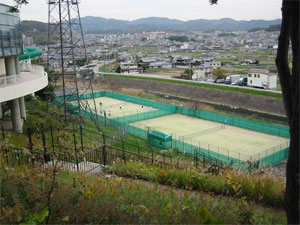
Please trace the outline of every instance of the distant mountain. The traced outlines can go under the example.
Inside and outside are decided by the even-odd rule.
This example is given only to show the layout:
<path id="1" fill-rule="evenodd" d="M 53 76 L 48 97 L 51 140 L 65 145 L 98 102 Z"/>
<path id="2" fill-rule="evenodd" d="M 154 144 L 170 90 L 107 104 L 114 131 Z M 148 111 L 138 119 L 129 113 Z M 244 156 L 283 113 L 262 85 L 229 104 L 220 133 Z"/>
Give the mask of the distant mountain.
<path id="1" fill-rule="evenodd" d="M 142 18 L 132 21 L 109 19 L 98 17 L 87 16 L 82 18 L 81 19 L 83 30 L 89 33 L 119 33 L 130 32 L 153 31 L 206 31 L 221 30 L 228 31 L 245 30 L 252 31 L 264 29 L 268 31 L 278 30 L 280 28 L 281 20 L 280 19 L 268 21 L 264 20 L 238 21 L 229 18 L 225 18 L 217 20 L 209 20 L 203 19 L 186 21 L 186 22 L 180 20 L 157 17 Z M 30 36 L 33 37 L 35 43 L 40 44 L 46 44 L 48 39 L 47 32 L 48 27 L 46 23 L 35 21 L 29 21 L 23 20 L 21 24 L 22 29 L 26 36 Z M 51 41 L 55 42 L 59 37 L 58 36 Z"/>
<path id="2" fill-rule="evenodd" d="M 86 17 L 81 18 L 81 20 L 82 26 L 84 31 L 92 31 L 90 32 L 97 31 L 105 31 L 122 30 L 130 25 L 130 22 L 128 21 L 113 19 L 107 19 L 99 17 L 86 16 L 88 17 Z"/>
<path id="3" fill-rule="evenodd" d="M 267 21 L 265 20 L 238 21 L 229 18 L 225 18 L 217 20 L 209 20 L 203 19 L 186 21 L 186 22 L 180 20 L 156 17 L 143 18 L 131 21 L 111 19 L 107 19 L 99 17 L 93 17 L 89 16 L 81 18 L 82 24 L 84 31 L 89 32 L 128 32 L 151 31 L 155 31 L 159 30 L 164 31 L 170 30 L 179 31 L 196 31 L 219 30 L 229 31 L 244 30 L 250 30 L 256 28 L 266 28 L 272 25 L 281 23 L 281 19 Z"/>
<path id="4" fill-rule="evenodd" d="M 29 37 L 33 37 L 33 39 L 34 43 L 42 45 L 46 45 L 48 42 L 48 27 L 47 23 L 40 22 L 36 21 L 31 21 L 23 20 L 25 21 L 21 21 L 21 28 L 24 34 Z M 54 43 L 55 43 L 56 40 L 58 40 L 59 36 L 57 33 L 53 38 L 51 42 Z"/>
<path id="5" fill-rule="evenodd" d="M 280 31 L 281 27 L 281 24 L 274 24 L 276 25 L 271 25 L 267 28 L 258 28 L 260 27 L 248 30 L 248 32 L 255 32 L 260 30 L 264 30 L 268 32 Z"/>

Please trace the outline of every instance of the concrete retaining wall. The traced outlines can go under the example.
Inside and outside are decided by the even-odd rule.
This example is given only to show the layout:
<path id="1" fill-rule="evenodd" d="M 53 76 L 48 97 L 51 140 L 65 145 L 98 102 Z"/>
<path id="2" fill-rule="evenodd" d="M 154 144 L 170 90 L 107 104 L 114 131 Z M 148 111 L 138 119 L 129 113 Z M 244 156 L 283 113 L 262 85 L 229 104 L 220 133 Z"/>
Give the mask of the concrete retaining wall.
<path id="1" fill-rule="evenodd" d="M 163 82 L 151 81 L 135 79 L 130 79 L 115 77 L 103 77 L 102 84 L 108 85 L 112 84 L 116 84 L 123 88 L 129 88 L 160 93 L 181 97 L 188 98 L 196 99 L 200 101 L 230 106 L 242 108 L 260 112 L 284 116 L 285 114 L 283 100 L 278 98 L 268 97 L 264 96 L 247 94 L 243 93 L 219 90 L 199 87 L 187 85 L 178 84 Z"/>

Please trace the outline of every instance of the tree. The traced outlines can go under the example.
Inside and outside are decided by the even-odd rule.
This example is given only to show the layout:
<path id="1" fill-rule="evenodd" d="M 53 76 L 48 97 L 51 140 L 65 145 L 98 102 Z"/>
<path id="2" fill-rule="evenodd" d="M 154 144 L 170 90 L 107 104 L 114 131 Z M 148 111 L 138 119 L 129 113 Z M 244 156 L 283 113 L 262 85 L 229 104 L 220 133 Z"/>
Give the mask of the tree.
<path id="1" fill-rule="evenodd" d="M 186 69 L 185 69 L 182 75 L 182 78 L 190 80 L 192 80 L 192 75 L 194 74 L 192 69 L 188 68 Z"/>
<path id="2" fill-rule="evenodd" d="M 226 77 L 225 71 L 226 72 L 224 69 L 218 68 L 216 69 L 214 69 L 213 72 L 213 76 L 217 78 L 217 79 L 221 79 Z"/>
<path id="3" fill-rule="evenodd" d="M 14 0 L 16 3 L 16 5 L 10 8 L 10 12 L 18 12 L 20 7 L 23 5 L 24 5 L 28 4 L 28 0 Z"/>
<path id="4" fill-rule="evenodd" d="M 276 64 L 282 89 L 282 94 L 290 129 L 290 148 L 286 171 L 285 207 L 287 218 L 289 224 L 299 224 L 299 188 L 300 176 L 299 153 L 299 75 L 300 77 L 299 70 L 299 18 L 299 0 L 283 0 L 282 5 L 282 21 L 280 34 L 278 44 L 278 50 L 276 60 Z M 290 71 L 288 59 L 289 45 L 291 41 L 292 47 L 292 71 Z M 216 4 L 219 0 L 209 0 L 211 4 Z"/>
<path id="5" fill-rule="evenodd" d="M 121 68 L 119 64 L 118 66 L 115 71 L 117 72 L 115 73 L 121 73 Z"/>
<path id="6" fill-rule="evenodd" d="M 142 64 L 143 69 L 144 73 L 148 68 L 149 70 L 149 64 Z"/>
<path id="7" fill-rule="evenodd" d="M 299 224 L 299 182 L 300 178 L 299 169 L 299 105 L 299 49 L 299 0 L 283 0 L 282 9 L 282 21 L 280 34 L 278 44 L 278 50 L 276 60 L 276 64 L 282 89 L 282 94 L 290 129 L 290 148 L 286 172 L 286 180 L 285 203 L 288 222 L 290 224 Z M 288 57 L 289 45 L 291 41 L 292 53 L 292 71 L 290 71 Z"/>
<path id="8" fill-rule="evenodd" d="M 190 41 L 189 40 L 187 36 L 170 36 L 165 39 L 167 39 L 171 41 L 184 42 Z"/>

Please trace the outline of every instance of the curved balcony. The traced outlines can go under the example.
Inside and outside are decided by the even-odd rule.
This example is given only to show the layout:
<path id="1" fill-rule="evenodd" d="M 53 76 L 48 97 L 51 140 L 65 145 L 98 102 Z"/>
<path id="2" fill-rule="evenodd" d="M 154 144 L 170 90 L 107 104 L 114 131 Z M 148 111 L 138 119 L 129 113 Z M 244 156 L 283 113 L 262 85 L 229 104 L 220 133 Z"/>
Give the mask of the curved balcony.
<path id="1" fill-rule="evenodd" d="M 42 89 L 48 85 L 48 76 L 43 67 L 41 66 L 36 65 L 32 65 L 30 69 L 27 69 L 27 71 L 22 71 L 20 74 L 16 75 L 1 77 L 0 80 L 0 103 L 8 101 L 28 95 L 38 91 Z"/>

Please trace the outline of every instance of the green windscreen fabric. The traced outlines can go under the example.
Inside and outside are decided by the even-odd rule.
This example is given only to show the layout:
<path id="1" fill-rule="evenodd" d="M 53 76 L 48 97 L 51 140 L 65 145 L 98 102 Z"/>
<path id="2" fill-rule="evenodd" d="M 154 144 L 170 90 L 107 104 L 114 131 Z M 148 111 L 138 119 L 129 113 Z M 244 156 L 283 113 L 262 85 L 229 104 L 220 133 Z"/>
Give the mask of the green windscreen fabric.
<path id="1" fill-rule="evenodd" d="M 121 127 L 129 133 L 133 135 L 144 139 L 148 139 L 148 132 L 149 128 L 136 122 L 144 120 L 160 117 L 176 113 L 229 125 L 288 138 L 290 137 L 289 129 L 286 127 L 244 119 L 208 112 L 181 107 L 145 99 L 107 91 L 103 91 L 92 94 L 91 93 L 80 95 L 81 100 L 101 97 L 105 96 L 146 106 L 150 106 L 157 109 L 150 111 L 114 118 L 105 118 L 92 112 L 81 110 L 83 116 L 95 119 L 106 125 L 114 127 Z M 289 150 L 289 142 L 266 150 L 254 156 L 247 156 L 211 144 L 202 145 L 199 141 L 193 140 L 193 134 L 189 137 L 180 137 L 179 135 L 173 134 L 171 139 L 167 147 L 172 148 L 190 155 L 205 155 L 228 164 L 241 164 L 246 162 L 247 158 L 261 161 L 262 162 L 273 165 L 287 158 Z M 65 96 L 67 103 L 67 111 L 76 115 L 79 111 L 79 107 L 68 102 L 77 101 L 77 95 L 72 96 Z M 62 96 L 54 98 L 53 103 L 63 108 L 64 97 Z M 213 129 L 222 129 L 222 127 L 217 127 Z M 166 148 L 162 144 L 160 148 Z"/>
<path id="2" fill-rule="evenodd" d="M 178 113 L 184 114 L 185 115 L 207 120 L 221 123 L 230 125 L 247 129 L 261 132 L 270 134 L 289 138 L 290 137 L 289 128 L 285 127 L 277 126 L 270 124 L 263 123 L 244 119 L 228 116 L 207 112 L 191 109 L 183 107 L 178 107 Z"/>

